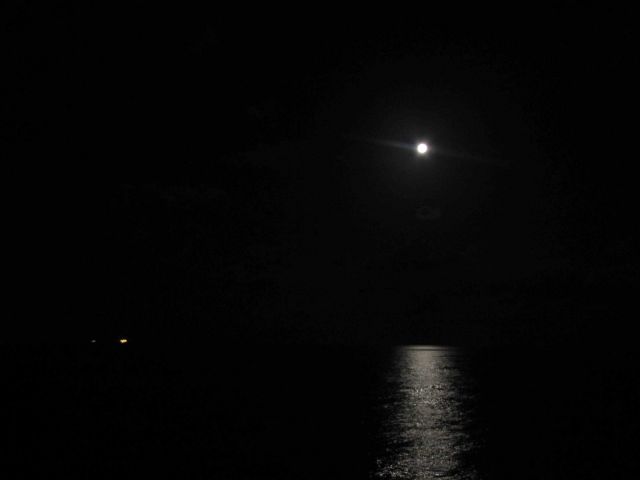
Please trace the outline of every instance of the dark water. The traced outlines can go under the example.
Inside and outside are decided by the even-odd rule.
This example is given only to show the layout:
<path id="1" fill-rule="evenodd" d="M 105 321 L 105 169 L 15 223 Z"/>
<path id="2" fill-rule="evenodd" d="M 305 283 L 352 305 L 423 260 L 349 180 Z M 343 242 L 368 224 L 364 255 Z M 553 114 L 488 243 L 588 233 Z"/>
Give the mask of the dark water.
<path id="1" fill-rule="evenodd" d="M 0 455 L 3 470 L 21 472 L 21 476 L 74 473 L 87 478 L 158 474 L 179 478 L 263 479 L 268 478 L 469 479 L 516 478 L 626 478 L 639 467 L 634 445 L 638 434 L 638 388 L 635 354 L 594 347 L 579 352 L 494 350 L 472 351 L 427 346 L 369 349 L 235 346 L 226 348 L 142 347 L 131 344 L 111 347 L 3 348 L 4 392 L 2 417 L 6 448 Z"/>

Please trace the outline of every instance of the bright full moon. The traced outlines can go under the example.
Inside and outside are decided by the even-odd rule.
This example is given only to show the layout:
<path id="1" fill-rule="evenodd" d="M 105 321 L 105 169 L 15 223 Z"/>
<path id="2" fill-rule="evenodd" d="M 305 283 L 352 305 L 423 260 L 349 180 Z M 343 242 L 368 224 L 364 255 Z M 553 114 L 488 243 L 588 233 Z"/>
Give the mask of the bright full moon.
<path id="1" fill-rule="evenodd" d="M 417 152 L 420 154 L 424 154 L 427 152 L 428 148 L 427 144 L 425 143 L 421 143 L 417 145 Z"/>

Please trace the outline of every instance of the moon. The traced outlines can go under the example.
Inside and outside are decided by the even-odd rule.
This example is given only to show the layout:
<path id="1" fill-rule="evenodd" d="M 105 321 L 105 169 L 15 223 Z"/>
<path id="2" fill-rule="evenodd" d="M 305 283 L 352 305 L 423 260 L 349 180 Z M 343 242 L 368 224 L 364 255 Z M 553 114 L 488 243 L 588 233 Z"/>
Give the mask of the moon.
<path id="1" fill-rule="evenodd" d="M 427 153 L 428 149 L 428 147 L 426 143 L 419 143 L 417 146 L 417 152 L 421 155 L 423 155 Z"/>

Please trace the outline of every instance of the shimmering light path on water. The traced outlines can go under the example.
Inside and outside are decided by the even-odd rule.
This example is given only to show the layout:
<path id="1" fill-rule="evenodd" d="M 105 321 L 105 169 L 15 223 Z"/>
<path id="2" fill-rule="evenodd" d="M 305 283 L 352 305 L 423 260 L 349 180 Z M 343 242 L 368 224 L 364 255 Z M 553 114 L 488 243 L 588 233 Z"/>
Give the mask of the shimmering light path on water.
<path id="1" fill-rule="evenodd" d="M 477 447 L 467 430 L 472 420 L 468 410 L 470 391 L 467 378 L 457 365 L 455 349 L 424 346 L 398 347 L 394 363 L 387 375 L 378 405 L 383 421 L 381 432 L 383 449 L 376 463 L 375 479 L 428 479 L 437 478 L 472 479 L 479 478 L 474 469 L 463 461 L 463 457 Z"/>

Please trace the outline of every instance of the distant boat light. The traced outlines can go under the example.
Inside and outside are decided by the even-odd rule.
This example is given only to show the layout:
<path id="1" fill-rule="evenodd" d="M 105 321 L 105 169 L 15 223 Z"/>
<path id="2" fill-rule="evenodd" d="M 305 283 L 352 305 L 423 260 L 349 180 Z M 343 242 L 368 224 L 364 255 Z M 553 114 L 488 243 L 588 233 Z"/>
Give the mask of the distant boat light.
<path id="1" fill-rule="evenodd" d="M 119 338 L 119 343 L 121 344 L 125 344 L 128 343 L 128 339 L 126 338 L 121 338 L 120 340 Z"/>
<path id="2" fill-rule="evenodd" d="M 422 155 L 426 153 L 428 151 L 428 147 L 426 143 L 421 143 L 417 145 L 417 152 Z"/>

